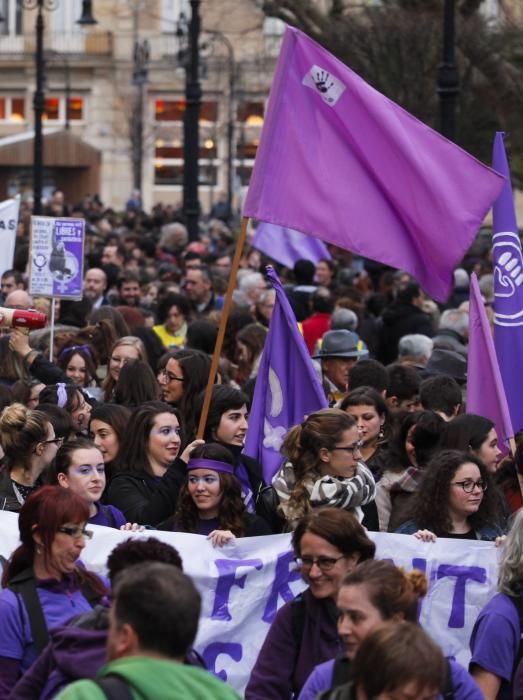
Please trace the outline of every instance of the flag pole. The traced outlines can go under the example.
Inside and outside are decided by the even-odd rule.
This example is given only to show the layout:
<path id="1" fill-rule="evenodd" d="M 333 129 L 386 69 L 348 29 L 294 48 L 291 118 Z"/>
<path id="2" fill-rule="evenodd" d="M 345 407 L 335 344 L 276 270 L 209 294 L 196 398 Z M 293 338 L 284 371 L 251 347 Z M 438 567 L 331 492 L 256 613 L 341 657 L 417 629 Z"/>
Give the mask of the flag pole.
<path id="1" fill-rule="evenodd" d="M 236 246 L 235 253 L 233 258 L 227 290 L 222 311 L 218 333 L 213 355 L 212 362 L 207 385 L 196 438 L 202 440 L 208 415 L 215 378 L 221 354 L 224 337 L 231 306 L 233 293 L 236 283 L 237 274 L 246 238 L 247 228 L 249 217 L 243 217 L 239 237 Z"/>

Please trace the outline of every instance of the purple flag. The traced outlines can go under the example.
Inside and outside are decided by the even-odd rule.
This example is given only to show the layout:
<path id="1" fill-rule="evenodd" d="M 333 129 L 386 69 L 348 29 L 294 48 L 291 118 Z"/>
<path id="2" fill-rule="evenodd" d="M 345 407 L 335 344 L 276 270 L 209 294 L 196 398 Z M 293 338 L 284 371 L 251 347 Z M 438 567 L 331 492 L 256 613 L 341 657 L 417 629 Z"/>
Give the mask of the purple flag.
<path id="1" fill-rule="evenodd" d="M 322 259 L 331 259 L 331 256 L 325 245 L 320 239 L 308 236 L 298 231 L 268 223 L 261 222 L 258 226 L 251 243 L 257 249 L 274 260 L 287 267 L 292 269 L 298 259 L 307 259 L 315 264 Z"/>
<path id="2" fill-rule="evenodd" d="M 509 439 L 514 436 L 507 401 L 496 354 L 492 333 L 481 295 L 476 274 L 471 275 L 471 287 L 469 317 L 469 340 L 467 382 L 467 412 L 485 416 L 495 423 L 500 449 L 506 453 L 508 449 Z"/>
<path id="3" fill-rule="evenodd" d="M 279 279 L 272 267 L 267 267 L 267 274 L 276 292 L 276 300 L 258 372 L 244 451 L 247 455 L 255 458 L 262 464 L 264 479 L 269 485 L 283 462 L 283 457 L 280 451 L 284 436 L 290 427 L 303 421 L 305 416 L 328 405 L 327 401 L 304 340 L 298 328 L 297 322 Z"/>
<path id="4" fill-rule="evenodd" d="M 269 99 L 267 114 L 243 212 L 245 216 L 299 230 L 346 249 L 411 273 L 431 296 L 442 302 L 448 297 L 452 284 L 452 272 L 469 247 L 486 214 L 503 187 L 504 179 L 405 111 L 366 83 L 342 63 L 297 29 L 287 26 Z"/>
<path id="5" fill-rule="evenodd" d="M 517 432 L 523 427 L 523 394 L 521 390 L 521 360 L 523 356 L 523 263 L 521 242 L 519 237 L 512 192 L 509 168 L 503 140 L 503 133 L 498 132 L 495 137 L 493 153 L 493 166 L 507 177 L 503 190 L 494 205 L 493 216 L 494 309 L 494 339 L 497 356 L 506 394 L 513 426 Z"/>

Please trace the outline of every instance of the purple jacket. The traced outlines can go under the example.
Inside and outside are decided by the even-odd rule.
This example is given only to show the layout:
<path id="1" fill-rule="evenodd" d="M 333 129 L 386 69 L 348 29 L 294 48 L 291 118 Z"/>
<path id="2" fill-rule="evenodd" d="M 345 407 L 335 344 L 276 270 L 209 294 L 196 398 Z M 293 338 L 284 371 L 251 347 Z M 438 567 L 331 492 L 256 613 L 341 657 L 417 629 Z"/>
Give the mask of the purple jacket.
<path id="1" fill-rule="evenodd" d="M 301 643 L 297 644 L 293 627 L 293 603 L 289 602 L 278 611 L 261 649 L 245 691 L 245 700 L 289 700 L 294 692 L 296 697 L 315 666 L 336 656 L 342 649 L 337 633 L 336 624 L 336 609 L 333 599 L 316 599 L 308 588 L 303 594 L 305 609 L 303 632 L 301 636 Z"/>

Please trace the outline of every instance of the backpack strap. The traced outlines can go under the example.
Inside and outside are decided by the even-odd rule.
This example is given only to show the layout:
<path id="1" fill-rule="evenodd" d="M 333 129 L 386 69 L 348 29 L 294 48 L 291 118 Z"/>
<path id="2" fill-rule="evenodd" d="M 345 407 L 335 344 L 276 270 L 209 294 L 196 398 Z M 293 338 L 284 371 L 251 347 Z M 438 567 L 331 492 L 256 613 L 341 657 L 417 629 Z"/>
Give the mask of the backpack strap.
<path id="1" fill-rule="evenodd" d="M 49 640 L 48 628 L 37 591 L 36 586 L 36 582 L 33 569 L 27 568 L 15 576 L 9 583 L 8 588 L 17 595 L 22 625 L 24 624 L 24 618 L 22 608 L 20 602 L 20 596 L 25 606 L 34 644 L 38 654 L 40 654 L 46 646 Z"/>
<path id="2" fill-rule="evenodd" d="M 513 604 L 518 614 L 520 626 L 520 639 L 518 649 L 513 667 L 513 677 L 515 672 L 518 667 L 520 662 L 523 658 L 523 600 L 521 595 L 516 596 L 510 596 L 509 599 Z"/>
<path id="3" fill-rule="evenodd" d="M 119 674 L 115 673 L 111 673 L 99 678 L 91 679 L 100 689 L 104 693 L 107 700 L 135 700 L 126 680 Z"/>
<path id="4" fill-rule="evenodd" d="M 444 700 L 454 700 L 454 689 L 452 677 L 452 672 L 450 663 L 448 659 L 446 661 L 446 672 L 443 686 L 441 690 L 441 694 Z"/>
<path id="5" fill-rule="evenodd" d="M 334 663 L 331 681 L 331 689 L 340 686 L 349 682 L 351 678 L 351 669 L 352 661 L 345 655 L 340 655 L 335 659 Z"/>
<path id="6" fill-rule="evenodd" d="M 292 636 L 295 648 L 295 653 L 293 669 L 296 669 L 302 641 L 305 624 L 306 612 L 306 607 L 304 598 L 302 592 L 290 602 Z M 293 671 L 292 685 L 294 686 L 294 673 Z M 296 688 L 293 687 L 293 692 L 296 692 Z"/>
<path id="7" fill-rule="evenodd" d="M 117 527 L 116 523 L 116 519 L 114 514 L 111 508 L 107 505 L 105 505 L 101 504 L 101 508 L 109 524 L 109 527 L 115 528 Z"/>

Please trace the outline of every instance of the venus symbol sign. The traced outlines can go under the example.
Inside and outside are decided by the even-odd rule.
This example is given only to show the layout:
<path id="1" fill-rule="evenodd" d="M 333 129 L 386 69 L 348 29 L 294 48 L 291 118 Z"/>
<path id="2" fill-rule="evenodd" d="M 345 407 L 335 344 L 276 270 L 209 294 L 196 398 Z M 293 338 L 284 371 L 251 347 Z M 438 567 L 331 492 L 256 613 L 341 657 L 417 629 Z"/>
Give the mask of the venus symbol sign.
<path id="1" fill-rule="evenodd" d="M 493 258 L 495 262 L 494 273 L 495 314 L 494 321 L 496 325 L 509 327 L 523 325 L 523 260 L 520 239 L 516 232 L 503 231 L 493 234 Z"/>

